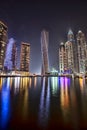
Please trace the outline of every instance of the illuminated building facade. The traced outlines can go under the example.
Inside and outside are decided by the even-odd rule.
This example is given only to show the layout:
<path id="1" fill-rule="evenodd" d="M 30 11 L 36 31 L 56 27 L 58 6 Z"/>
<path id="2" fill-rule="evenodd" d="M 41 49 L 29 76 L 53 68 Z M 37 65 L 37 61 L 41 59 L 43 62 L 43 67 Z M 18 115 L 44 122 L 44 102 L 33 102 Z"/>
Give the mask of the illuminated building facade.
<path id="1" fill-rule="evenodd" d="M 68 33 L 68 40 L 65 44 L 66 55 L 67 59 L 67 69 L 69 73 L 73 73 L 74 72 L 75 64 L 75 46 L 74 35 L 71 29 L 70 29 Z"/>
<path id="2" fill-rule="evenodd" d="M 4 68 L 4 64 L 5 54 L 7 42 L 8 37 L 7 36 L 7 32 L 8 28 L 7 27 L 4 23 L 0 21 L 0 70 L 3 70 Z"/>
<path id="3" fill-rule="evenodd" d="M 67 57 L 65 47 L 64 43 L 61 43 L 59 49 L 59 69 L 60 73 L 64 73 L 67 69 L 67 58 L 66 55 Z"/>
<path id="4" fill-rule="evenodd" d="M 48 31 L 44 30 L 41 32 L 41 45 L 42 59 L 42 67 L 41 74 L 43 75 L 47 73 L 48 73 L 49 69 L 49 64 L 48 51 L 49 35 Z"/>
<path id="5" fill-rule="evenodd" d="M 6 50 L 6 54 L 4 64 L 4 69 L 6 70 L 10 70 L 15 71 L 16 70 L 17 62 L 17 52 L 16 41 L 12 38 L 11 37 L 8 41 L 8 42 Z"/>
<path id="6" fill-rule="evenodd" d="M 77 37 L 77 41 L 78 55 L 78 67 L 79 73 L 85 73 L 86 69 L 87 55 L 87 49 L 86 51 L 87 47 L 85 36 L 83 32 L 82 31 L 78 31 L 78 33 L 76 37 Z"/>
<path id="7" fill-rule="evenodd" d="M 20 59 L 20 70 L 22 71 L 29 72 L 30 60 L 30 45 L 31 44 L 27 43 L 22 42 L 21 44 L 21 48 Z"/>

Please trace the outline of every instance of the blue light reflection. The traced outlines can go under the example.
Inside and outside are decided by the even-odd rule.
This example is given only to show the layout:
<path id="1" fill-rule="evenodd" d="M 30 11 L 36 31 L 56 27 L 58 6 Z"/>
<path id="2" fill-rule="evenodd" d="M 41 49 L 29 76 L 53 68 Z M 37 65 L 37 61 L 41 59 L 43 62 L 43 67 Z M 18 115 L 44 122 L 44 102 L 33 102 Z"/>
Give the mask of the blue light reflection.
<path id="1" fill-rule="evenodd" d="M 10 78 L 7 78 L 3 84 L 2 86 L 1 99 L 1 114 L 0 123 L 0 127 L 4 129 L 5 127 L 6 129 L 6 126 L 9 120 L 10 116 L 10 85 L 9 87 L 10 83 L 9 85 L 10 81 Z"/>
<path id="2" fill-rule="evenodd" d="M 42 83 L 42 90 L 41 94 L 40 105 L 39 118 L 39 124 L 43 126 L 44 127 L 45 127 L 48 121 L 49 113 L 50 99 L 50 91 L 49 78 L 45 78 L 44 76 Z"/>

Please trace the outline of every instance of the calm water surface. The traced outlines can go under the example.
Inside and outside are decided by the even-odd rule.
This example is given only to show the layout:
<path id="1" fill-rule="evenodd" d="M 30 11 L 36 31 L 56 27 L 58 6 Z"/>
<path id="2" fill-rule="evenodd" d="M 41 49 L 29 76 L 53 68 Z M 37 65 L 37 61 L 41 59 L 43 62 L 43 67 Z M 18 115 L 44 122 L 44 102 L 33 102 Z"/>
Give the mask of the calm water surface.
<path id="1" fill-rule="evenodd" d="M 7 78 L 0 78 L 0 130 L 4 130 L 2 129 L 8 130 L 29 129 L 36 130 L 36 129 L 40 130 L 63 129 L 67 129 L 71 130 L 72 129 L 79 130 L 84 128 L 85 130 L 87 127 L 87 81 L 86 79 L 78 78 L 74 79 L 65 77 L 49 77 L 39 78 L 35 77 L 31 78 L 22 78 L 18 77 L 14 78 L 9 77 Z"/>

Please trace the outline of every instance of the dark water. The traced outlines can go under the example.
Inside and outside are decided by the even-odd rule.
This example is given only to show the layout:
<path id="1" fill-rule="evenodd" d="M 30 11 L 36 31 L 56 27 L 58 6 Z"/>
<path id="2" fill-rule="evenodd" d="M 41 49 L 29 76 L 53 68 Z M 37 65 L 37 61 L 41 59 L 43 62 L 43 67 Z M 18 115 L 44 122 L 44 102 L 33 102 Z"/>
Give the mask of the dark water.
<path id="1" fill-rule="evenodd" d="M 77 78 L 77 79 L 68 78 L 60 77 L 51 77 L 45 78 L 47 77 L 41 78 L 34 77 L 32 78 L 18 78 L 20 77 L 13 78 L 7 77 L 9 78 L 0 78 L 0 130 L 4 129 L 7 130 L 16 130 L 25 129 L 40 130 L 63 129 L 67 129 L 71 130 L 73 129 L 78 130 L 87 128 L 87 83 L 86 79 Z"/>

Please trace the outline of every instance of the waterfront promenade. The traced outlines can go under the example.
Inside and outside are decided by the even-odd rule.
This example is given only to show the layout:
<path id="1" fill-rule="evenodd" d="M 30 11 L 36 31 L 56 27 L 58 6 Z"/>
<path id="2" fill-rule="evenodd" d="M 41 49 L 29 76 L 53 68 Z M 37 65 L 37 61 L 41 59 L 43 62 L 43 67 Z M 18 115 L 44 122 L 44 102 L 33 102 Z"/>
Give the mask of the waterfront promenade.
<path id="1" fill-rule="evenodd" d="M 82 74 L 77 75 L 71 74 L 61 74 L 57 75 L 49 74 L 44 75 L 36 74 L 26 75 L 14 74 L 15 75 L 9 74 L 1 74 L 0 77 L 64 77 L 77 78 L 86 78 L 87 76 L 85 75 L 80 75 Z"/>

